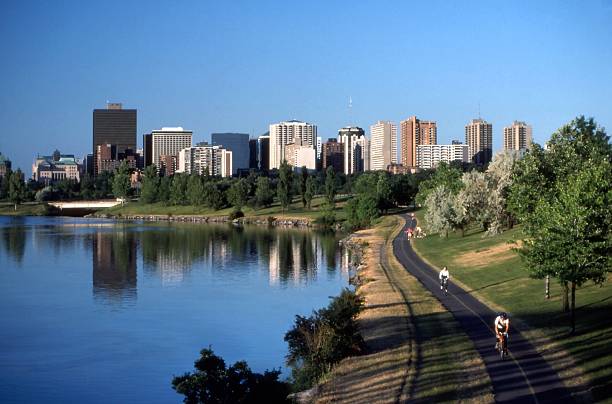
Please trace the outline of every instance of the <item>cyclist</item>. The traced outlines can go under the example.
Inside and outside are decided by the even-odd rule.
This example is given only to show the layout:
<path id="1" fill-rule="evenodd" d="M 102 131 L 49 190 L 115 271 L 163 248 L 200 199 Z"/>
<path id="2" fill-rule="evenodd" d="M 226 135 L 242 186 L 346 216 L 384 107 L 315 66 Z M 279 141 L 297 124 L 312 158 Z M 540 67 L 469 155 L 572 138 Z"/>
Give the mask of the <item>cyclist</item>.
<path id="1" fill-rule="evenodd" d="M 447 291 L 447 285 L 449 278 L 450 280 L 450 275 L 448 270 L 446 266 L 444 266 L 440 272 L 439 275 L 440 285 L 440 289 L 443 290 Z"/>
<path id="2" fill-rule="evenodd" d="M 503 333 L 507 334 L 509 331 L 509 324 L 510 324 L 508 316 L 505 312 L 501 312 L 496 318 L 494 323 L 494 327 L 497 339 L 496 346 L 495 346 L 497 350 L 502 340 L 502 335 Z"/>

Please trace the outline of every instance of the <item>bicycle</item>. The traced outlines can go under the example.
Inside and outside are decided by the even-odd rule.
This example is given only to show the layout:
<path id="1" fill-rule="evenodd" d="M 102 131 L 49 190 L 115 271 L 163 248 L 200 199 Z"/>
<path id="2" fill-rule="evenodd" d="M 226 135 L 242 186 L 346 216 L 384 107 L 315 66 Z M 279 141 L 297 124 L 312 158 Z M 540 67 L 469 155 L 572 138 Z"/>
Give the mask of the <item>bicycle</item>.
<path id="1" fill-rule="evenodd" d="M 440 280 L 440 286 L 441 290 L 444 290 L 444 293 L 447 294 L 448 292 L 448 277 L 444 277 L 444 275 Z"/>
<path id="2" fill-rule="evenodd" d="M 500 355 L 500 360 L 504 360 L 506 356 L 508 356 L 507 344 L 508 338 L 508 334 L 507 332 L 503 332 L 502 334 L 501 332 L 501 341 L 497 343 L 497 348 Z"/>

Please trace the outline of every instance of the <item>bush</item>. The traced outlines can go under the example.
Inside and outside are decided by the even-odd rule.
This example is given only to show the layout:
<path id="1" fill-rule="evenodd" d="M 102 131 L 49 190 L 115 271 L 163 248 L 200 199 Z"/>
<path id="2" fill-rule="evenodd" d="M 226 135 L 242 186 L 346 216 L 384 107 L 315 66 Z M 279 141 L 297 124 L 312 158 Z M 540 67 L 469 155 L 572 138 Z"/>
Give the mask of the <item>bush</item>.
<path id="1" fill-rule="evenodd" d="M 296 316 L 294 327 L 285 334 L 285 340 L 289 346 L 289 353 L 287 359 L 287 363 L 292 369 L 293 384 L 296 389 L 305 389 L 311 387 L 327 372 L 331 369 L 332 365 L 347 357 L 361 352 L 363 345 L 363 340 L 358 331 L 355 319 L 362 307 L 363 301 L 356 293 L 345 288 L 340 295 L 332 300 L 328 306 L 313 313 L 310 317 Z"/>
<path id="2" fill-rule="evenodd" d="M 229 219 L 232 220 L 233 220 L 244 217 L 244 213 L 240 210 L 232 210 L 229 215 Z"/>
<path id="3" fill-rule="evenodd" d="M 262 374 L 252 372 L 245 361 L 238 361 L 228 368 L 223 359 L 215 354 L 211 348 L 201 350 L 200 357 L 194 364 L 196 372 L 174 377 L 172 381 L 172 387 L 179 393 L 185 396 L 184 403 L 191 403 L 284 403 L 288 402 L 287 397 L 289 389 L 287 384 L 278 380 L 280 374 L 278 370 L 266 371 Z"/>

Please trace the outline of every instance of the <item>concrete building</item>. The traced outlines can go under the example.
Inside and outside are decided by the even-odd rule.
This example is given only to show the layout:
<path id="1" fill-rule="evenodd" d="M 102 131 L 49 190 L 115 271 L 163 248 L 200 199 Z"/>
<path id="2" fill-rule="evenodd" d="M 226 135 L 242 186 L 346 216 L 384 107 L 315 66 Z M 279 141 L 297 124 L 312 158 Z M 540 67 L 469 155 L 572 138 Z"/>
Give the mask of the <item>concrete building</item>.
<path id="1" fill-rule="evenodd" d="M 177 172 L 181 172 L 189 174 L 195 173 L 201 175 L 207 172 L 211 176 L 231 177 L 233 169 L 232 164 L 233 160 L 232 156 L 233 152 L 217 145 L 205 145 L 186 148 L 179 152 L 178 163 L 178 168 Z"/>
<path id="2" fill-rule="evenodd" d="M 32 180 L 48 185 L 63 180 L 70 180 L 80 182 L 82 169 L 73 155 L 55 155 L 51 156 L 38 156 L 35 160 L 32 166 Z"/>
<path id="3" fill-rule="evenodd" d="M 316 154 L 316 148 L 317 126 L 312 124 L 294 120 L 281 122 L 276 124 L 271 124 L 269 128 L 269 169 L 279 168 L 282 161 L 286 159 L 285 152 L 286 145 L 291 144 L 313 148 Z"/>
<path id="4" fill-rule="evenodd" d="M 437 144 L 437 131 L 436 122 L 432 121 L 422 121 L 412 115 L 411 117 L 400 122 L 400 136 L 401 158 L 401 162 L 404 167 L 415 167 L 417 164 L 416 160 L 417 148 L 418 145 L 433 145 Z"/>
<path id="5" fill-rule="evenodd" d="M 89 173 L 95 175 L 99 172 L 98 163 L 95 159 L 98 145 L 107 144 L 115 145 L 118 154 L 124 154 L 126 149 L 135 150 L 136 146 L 137 114 L 136 109 L 123 109 L 121 103 L 107 103 L 107 109 L 93 109 L 93 141 L 92 150 L 94 157 L 93 172 Z"/>
<path id="6" fill-rule="evenodd" d="M 512 125 L 508 127 L 504 127 L 504 150 L 515 150 L 524 152 L 530 148 L 532 143 L 532 127 L 524 122 L 518 121 L 514 121 Z"/>
<path id="7" fill-rule="evenodd" d="M 330 138 L 328 141 L 322 144 L 321 161 L 321 167 L 323 171 L 327 170 L 327 167 L 332 166 L 335 172 L 344 172 L 344 144 L 337 141 L 337 139 Z"/>
<path id="8" fill-rule="evenodd" d="M 138 155 L 131 149 L 126 149 L 120 154 L 116 145 L 112 144 L 101 144 L 96 146 L 96 151 L 95 160 L 97 163 L 95 175 L 98 175 L 105 171 L 114 171 L 125 161 L 131 169 L 137 169 L 138 159 Z"/>
<path id="9" fill-rule="evenodd" d="M 465 142 L 468 146 L 468 154 L 471 161 L 476 164 L 484 166 L 490 162 L 492 158 L 492 144 L 493 132 L 492 125 L 484 120 L 479 118 L 480 119 L 473 119 L 470 123 L 465 126 Z"/>
<path id="10" fill-rule="evenodd" d="M 259 153 L 258 152 L 258 139 L 250 139 L 249 142 L 249 169 L 252 169 L 256 170 L 259 168 L 258 157 Z"/>
<path id="11" fill-rule="evenodd" d="M 322 146 L 322 138 L 318 136 L 317 138 L 316 136 L 316 156 L 317 160 L 321 160 Z"/>
<path id="12" fill-rule="evenodd" d="M 397 127 L 393 122 L 387 121 L 376 121 L 378 122 L 370 127 L 370 170 L 387 170 L 387 167 L 392 164 L 397 163 Z"/>
<path id="13" fill-rule="evenodd" d="M 270 167 L 270 135 L 263 135 L 258 137 L 258 159 L 259 169 L 265 172 L 269 171 Z"/>
<path id="14" fill-rule="evenodd" d="M 363 129 L 359 127 L 343 127 L 338 132 L 338 142 L 343 144 L 344 150 L 343 154 L 344 159 L 343 168 L 345 174 L 351 174 L 370 170 L 370 144 Z"/>
<path id="15" fill-rule="evenodd" d="M 220 146 L 225 149 L 232 151 L 232 156 L 233 160 L 232 164 L 233 174 L 236 174 L 240 170 L 249 170 L 249 135 L 244 133 L 213 133 L 211 136 L 211 141 L 212 145 Z"/>
<path id="16" fill-rule="evenodd" d="M 181 127 L 164 127 L 159 130 L 155 130 L 151 132 L 151 162 L 160 170 L 162 162 L 160 158 L 162 156 L 173 156 L 177 158 L 180 151 L 184 149 L 192 146 L 192 131 L 185 130 Z M 168 157 L 166 157 L 164 162 L 168 163 Z M 145 155 L 148 153 L 145 149 Z"/>
<path id="17" fill-rule="evenodd" d="M 12 168 L 12 164 L 10 160 L 5 156 L 0 153 L 0 178 L 6 176 L 8 172 L 10 172 Z"/>
<path id="18" fill-rule="evenodd" d="M 299 169 L 304 166 L 310 170 L 316 170 L 317 164 L 316 154 L 316 150 L 314 147 L 301 145 L 297 144 L 287 144 L 285 147 L 285 159 L 287 163 L 296 169 Z"/>
<path id="19" fill-rule="evenodd" d="M 434 168 L 441 162 L 450 163 L 454 161 L 469 162 L 468 146 L 463 144 L 452 144 L 448 145 L 417 145 L 417 157 L 416 164 L 418 168 L 429 169 Z"/>

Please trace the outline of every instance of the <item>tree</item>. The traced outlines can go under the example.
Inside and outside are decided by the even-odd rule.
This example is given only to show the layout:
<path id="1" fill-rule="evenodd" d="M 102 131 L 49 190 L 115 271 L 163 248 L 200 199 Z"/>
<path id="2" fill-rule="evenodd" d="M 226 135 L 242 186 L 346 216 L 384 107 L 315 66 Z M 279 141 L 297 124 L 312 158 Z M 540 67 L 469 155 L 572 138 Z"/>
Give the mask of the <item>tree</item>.
<path id="1" fill-rule="evenodd" d="M 485 173 L 474 170 L 463 174 L 461 181 L 462 187 L 459 191 L 459 200 L 464 211 L 466 212 L 468 221 L 479 223 L 482 228 L 486 231 L 492 219 L 489 203 L 489 194 L 490 190 Z M 445 188 L 449 192 L 453 193 L 450 189 Z"/>
<path id="2" fill-rule="evenodd" d="M 536 154 L 517 164 L 516 181 L 510 186 L 510 205 L 514 213 L 523 223 L 524 238 L 519 252 L 525 261 L 529 275 L 540 280 L 548 276 L 557 278 L 566 291 L 571 288 L 570 329 L 575 332 L 575 308 L 576 288 L 589 281 L 600 284 L 605 281 L 612 265 L 612 219 L 609 212 L 612 205 L 612 147 L 603 129 L 597 127 L 593 119 L 579 117 L 553 134 L 547 151 L 536 150 Z M 520 176 L 531 174 L 542 181 L 537 192 L 527 189 L 531 181 Z"/>
<path id="3" fill-rule="evenodd" d="M 141 197 L 141 201 L 145 203 L 153 203 L 158 200 L 158 195 L 160 184 L 160 177 L 158 176 L 157 169 L 155 165 L 150 165 L 144 169 L 142 180 Z"/>
<path id="4" fill-rule="evenodd" d="M 499 234 L 504 227 L 511 228 L 515 220 L 508 209 L 508 195 L 512 182 L 514 167 L 521 157 L 517 151 L 509 150 L 495 154 L 493 161 L 489 165 L 486 174 L 489 189 L 488 196 L 488 205 L 491 222 L 487 231 L 489 235 Z"/>
<path id="5" fill-rule="evenodd" d="M 333 166 L 328 166 L 326 171 L 325 186 L 325 194 L 328 205 L 335 206 L 336 186 L 336 177 L 335 172 Z"/>
<path id="6" fill-rule="evenodd" d="M 304 198 L 306 203 L 306 207 L 311 210 L 311 206 L 312 200 L 316 193 L 316 182 L 313 176 L 308 176 L 307 180 L 306 181 L 306 188 L 304 194 Z"/>
<path id="7" fill-rule="evenodd" d="M 196 206 L 201 206 L 204 202 L 204 186 L 202 180 L 200 176 L 196 174 L 193 174 L 189 176 L 187 187 L 187 197 L 190 204 Z"/>
<path id="8" fill-rule="evenodd" d="M 188 176 L 183 173 L 178 173 L 172 176 L 172 184 L 170 188 L 170 202 L 174 205 L 187 205 L 187 188 Z"/>
<path id="9" fill-rule="evenodd" d="M 97 175 L 95 181 L 94 187 L 95 189 L 94 194 L 96 199 L 100 199 L 105 198 L 112 194 L 112 189 L 114 174 L 108 171 L 104 171 Z"/>
<path id="10" fill-rule="evenodd" d="M 246 181 L 243 177 L 233 183 L 229 189 L 227 193 L 227 198 L 229 203 L 234 206 L 235 209 L 239 211 L 246 204 L 248 196 L 248 186 Z"/>
<path id="11" fill-rule="evenodd" d="M 8 193 L 9 199 L 14 205 L 14 210 L 17 211 L 17 206 L 23 202 L 27 196 L 27 192 L 26 187 L 24 182 L 24 178 L 23 174 L 19 168 L 15 171 L 11 172 L 9 182 L 9 189 Z"/>
<path id="12" fill-rule="evenodd" d="M 271 205 L 273 201 L 274 194 L 271 188 L 270 181 L 268 177 L 262 177 L 257 177 L 256 186 L 255 197 L 257 206 L 262 207 L 262 206 L 267 207 Z"/>
<path id="13" fill-rule="evenodd" d="M 283 161 L 279 168 L 279 177 L 277 187 L 277 195 L 282 208 L 283 212 L 288 208 L 292 201 L 292 194 L 293 174 L 292 167 L 288 165 L 286 161 Z"/>
<path id="14" fill-rule="evenodd" d="M 308 205 L 306 197 L 307 187 L 307 183 L 309 176 L 306 166 L 302 166 L 300 180 L 299 185 L 301 198 L 302 200 L 303 207 L 306 207 Z"/>
<path id="15" fill-rule="evenodd" d="M 204 185 L 204 196 L 205 194 L 204 202 L 206 206 L 211 208 L 215 210 L 219 210 L 225 206 L 225 201 L 222 193 L 219 189 L 216 183 L 212 181 L 207 181 Z"/>
<path id="16" fill-rule="evenodd" d="M 172 178 L 167 176 L 165 176 L 160 178 L 160 182 L 157 194 L 157 200 L 165 204 L 169 204 L 171 200 L 171 196 Z"/>
<path id="17" fill-rule="evenodd" d="M 387 212 L 389 208 L 393 206 L 391 198 L 392 192 L 390 183 L 389 178 L 389 174 L 383 171 L 378 173 L 378 179 L 376 187 L 377 199 L 377 205 L 379 209 L 383 212 Z"/>
<path id="18" fill-rule="evenodd" d="M 127 198 L 128 195 L 131 189 L 130 173 L 130 169 L 125 161 L 120 164 L 114 177 L 112 184 L 112 191 L 115 197 L 123 199 Z"/>
<path id="19" fill-rule="evenodd" d="M 80 190 L 80 194 L 81 198 L 88 200 L 94 198 L 95 194 L 95 183 L 89 174 L 85 173 L 81 179 Z"/>
<path id="20" fill-rule="evenodd" d="M 204 403 L 257 403 L 261 402 L 278 403 L 288 402 L 287 397 L 289 392 L 288 385 L 279 381 L 280 371 L 275 370 L 269 371 L 267 370 L 262 374 L 252 372 L 246 362 L 242 361 L 237 362 L 227 368 L 224 360 L 209 348 L 201 350 L 200 357 L 194 364 L 195 372 L 174 377 L 172 381 L 172 387 L 179 393 L 185 396 L 184 402 L 189 404 Z"/>
<path id="21" fill-rule="evenodd" d="M 452 191 L 442 184 L 429 191 L 425 204 L 427 210 L 425 216 L 425 220 L 428 226 L 429 231 L 432 232 L 438 233 L 442 236 L 447 237 L 449 232 L 455 229 L 454 225 L 455 221 L 455 214 L 454 210 L 456 197 L 452 192 Z"/>
<path id="22" fill-rule="evenodd" d="M 424 204 L 429 192 L 441 185 L 444 185 L 447 190 L 454 194 L 461 188 L 461 180 L 462 174 L 461 170 L 442 161 L 437 167 L 431 177 L 425 180 L 420 182 L 416 201 L 421 204 Z"/>

